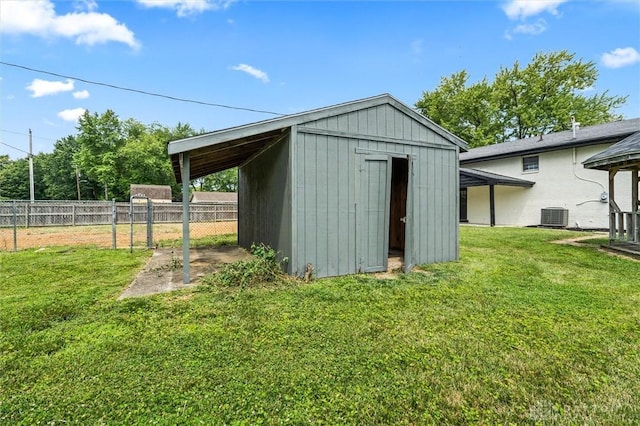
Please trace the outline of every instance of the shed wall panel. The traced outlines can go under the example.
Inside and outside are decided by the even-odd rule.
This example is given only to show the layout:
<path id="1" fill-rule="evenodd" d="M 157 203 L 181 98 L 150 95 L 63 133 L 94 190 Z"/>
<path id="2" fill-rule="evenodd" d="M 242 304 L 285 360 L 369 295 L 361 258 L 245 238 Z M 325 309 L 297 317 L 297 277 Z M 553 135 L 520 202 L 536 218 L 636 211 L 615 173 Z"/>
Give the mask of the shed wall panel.
<path id="1" fill-rule="evenodd" d="M 291 177 L 289 173 L 289 147 L 290 141 L 288 137 L 267 149 L 248 163 L 239 168 L 238 219 L 238 240 L 241 247 L 249 248 L 254 243 L 264 243 L 281 252 L 283 256 L 291 257 Z"/>
<path id="2" fill-rule="evenodd" d="M 302 274 L 307 263 L 312 263 L 317 277 L 340 275 L 357 272 L 359 267 L 356 243 L 358 225 L 356 213 L 360 191 L 367 190 L 356 183 L 360 177 L 358 158 L 357 149 L 397 156 L 412 155 L 415 159 L 413 165 L 413 189 L 412 193 L 414 206 L 413 255 L 416 264 L 427 263 L 457 259 L 458 255 L 458 152 L 448 144 L 447 149 L 372 140 L 364 138 L 357 139 L 301 132 L 297 134 L 296 155 L 296 219 L 295 264 L 291 264 L 293 273 Z M 348 126 L 354 126 L 352 118 L 357 118 L 359 127 L 369 122 L 369 114 L 379 114 L 375 110 L 364 115 L 360 112 L 349 115 Z M 404 123 L 398 129 L 410 131 L 411 135 L 427 136 L 435 140 L 431 132 L 414 131 L 412 125 Z M 338 124 L 346 122 L 338 118 Z"/>

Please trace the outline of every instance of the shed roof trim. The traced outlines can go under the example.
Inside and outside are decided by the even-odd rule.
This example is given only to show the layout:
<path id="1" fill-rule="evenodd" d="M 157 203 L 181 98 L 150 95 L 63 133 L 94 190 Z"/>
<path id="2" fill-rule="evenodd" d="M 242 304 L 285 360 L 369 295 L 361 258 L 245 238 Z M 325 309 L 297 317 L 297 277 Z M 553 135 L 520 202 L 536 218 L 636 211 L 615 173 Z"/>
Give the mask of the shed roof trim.
<path id="1" fill-rule="evenodd" d="M 286 128 L 307 122 L 318 120 L 332 116 L 384 104 L 390 104 L 415 119 L 464 151 L 468 149 L 467 143 L 447 130 L 441 127 L 388 94 L 383 94 L 377 96 L 308 111 L 225 129 L 197 136 L 169 142 L 168 147 L 168 154 L 173 155 L 224 142 L 253 136 L 260 133 L 264 133 Z"/>

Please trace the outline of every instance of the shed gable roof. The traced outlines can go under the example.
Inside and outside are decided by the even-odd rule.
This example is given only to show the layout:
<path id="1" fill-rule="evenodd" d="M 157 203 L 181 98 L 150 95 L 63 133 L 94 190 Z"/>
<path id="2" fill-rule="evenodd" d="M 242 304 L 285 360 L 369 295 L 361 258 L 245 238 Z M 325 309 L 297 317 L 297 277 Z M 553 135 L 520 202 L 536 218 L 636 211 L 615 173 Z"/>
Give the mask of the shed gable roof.
<path id="1" fill-rule="evenodd" d="M 527 155 L 570 148 L 576 146 L 586 146 L 610 142 L 614 143 L 640 130 L 640 118 L 635 118 L 581 128 L 577 129 L 575 139 L 571 130 L 547 134 L 540 137 L 527 138 L 523 139 L 475 148 L 461 154 L 460 159 L 461 164 L 466 164 L 476 162 Z"/>
<path id="2" fill-rule="evenodd" d="M 583 164 L 585 168 L 606 170 L 611 166 L 624 168 L 628 166 L 637 167 L 640 162 L 640 131 L 637 132 L 584 161 Z"/>
<path id="3" fill-rule="evenodd" d="M 191 167 L 190 179 L 193 179 L 240 165 L 262 149 L 276 142 L 294 126 L 384 104 L 390 105 L 439 135 L 452 144 L 457 146 L 463 151 L 468 149 L 466 142 L 451 133 L 388 94 L 378 96 L 267 120 L 221 130 L 189 138 L 168 142 L 168 152 L 171 157 L 176 178 L 180 183 L 181 177 L 179 154 L 189 152 Z"/>

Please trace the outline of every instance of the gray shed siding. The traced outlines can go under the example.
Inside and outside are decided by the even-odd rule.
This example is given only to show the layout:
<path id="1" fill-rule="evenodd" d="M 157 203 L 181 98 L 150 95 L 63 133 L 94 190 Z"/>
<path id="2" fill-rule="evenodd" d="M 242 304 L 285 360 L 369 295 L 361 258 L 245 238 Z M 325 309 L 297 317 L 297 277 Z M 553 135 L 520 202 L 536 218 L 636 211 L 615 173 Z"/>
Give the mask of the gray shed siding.
<path id="1" fill-rule="evenodd" d="M 248 249 L 252 243 L 261 242 L 275 248 L 285 256 L 289 256 L 291 252 L 291 179 L 289 171 L 290 136 L 287 137 L 268 148 L 239 168 L 238 179 L 239 183 L 238 202 L 238 239 L 239 245 Z"/>
<path id="2" fill-rule="evenodd" d="M 417 264 L 458 259 L 458 148 L 421 124 L 389 105 L 382 105 L 300 125 L 291 146 L 293 169 L 294 236 L 290 272 L 300 275 L 308 262 L 314 264 L 314 274 L 319 277 L 355 273 L 360 268 L 357 249 L 357 205 L 359 201 L 360 159 L 367 152 L 401 156 L 414 156 L 411 194 L 413 198 L 413 262 Z"/>

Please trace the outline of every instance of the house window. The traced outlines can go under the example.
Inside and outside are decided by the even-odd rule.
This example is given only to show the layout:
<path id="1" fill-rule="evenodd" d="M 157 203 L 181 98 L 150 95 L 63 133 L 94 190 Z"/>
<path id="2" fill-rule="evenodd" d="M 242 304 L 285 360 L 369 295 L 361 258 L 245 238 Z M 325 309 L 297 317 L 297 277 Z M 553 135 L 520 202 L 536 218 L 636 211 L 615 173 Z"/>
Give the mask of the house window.
<path id="1" fill-rule="evenodd" d="M 522 157 L 523 172 L 531 172 L 538 171 L 539 169 L 539 157 L 537 156 L 533 156 L 529 157 Z"/>

